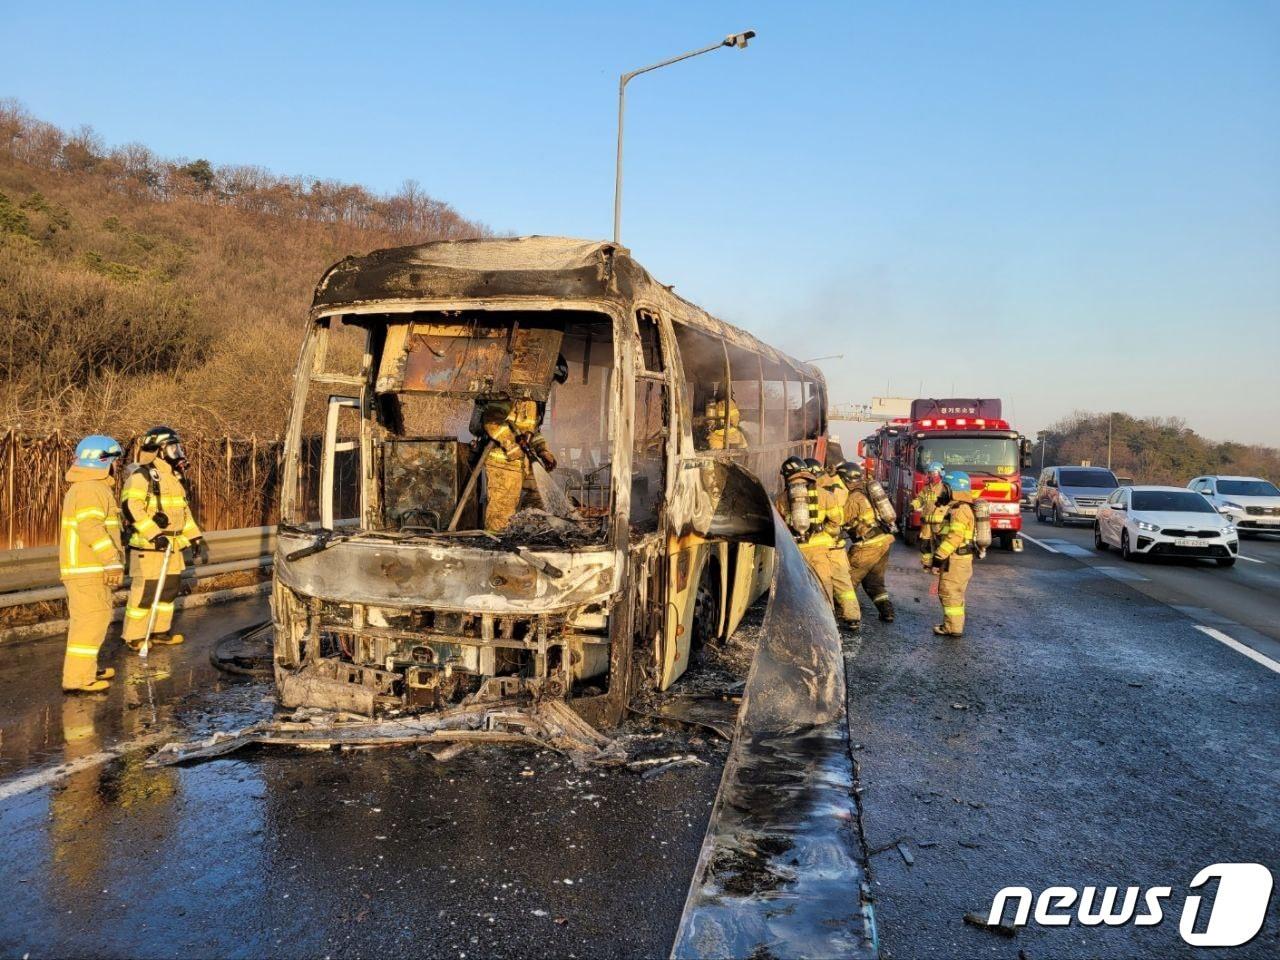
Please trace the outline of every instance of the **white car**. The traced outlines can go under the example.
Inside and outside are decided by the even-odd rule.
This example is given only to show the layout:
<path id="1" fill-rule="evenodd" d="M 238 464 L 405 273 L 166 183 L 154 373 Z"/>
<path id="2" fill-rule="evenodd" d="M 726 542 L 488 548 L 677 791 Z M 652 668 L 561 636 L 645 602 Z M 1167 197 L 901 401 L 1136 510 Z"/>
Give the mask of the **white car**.
<path id="1" fill-rule="evenodd" d="M 1280 534 L 1280 489 L 1270 482 L 1261 478 L 1238 476 L 1200 476 L 1191 481 L 1187 487 L 1201 494 L 1224 516 L 1231 520 L 1241 534 L 1272 531 Z"/>
<path id="2" fill-rule="evenodd" d="M 1099 550 L 1117 547 L 1126 561 L 1151 556 L 1186 557 L 1212 559 L 1220 566 L 1229 567 L 1235 563 L 1239 545 L 1236 528 L 1227 517 L 1220 515 L 1202 495 L 1186 488 L 1155 486 L 1133 486 L 1116 489 L 1099 509 L 1094 526 L 1094 546 Z"/>

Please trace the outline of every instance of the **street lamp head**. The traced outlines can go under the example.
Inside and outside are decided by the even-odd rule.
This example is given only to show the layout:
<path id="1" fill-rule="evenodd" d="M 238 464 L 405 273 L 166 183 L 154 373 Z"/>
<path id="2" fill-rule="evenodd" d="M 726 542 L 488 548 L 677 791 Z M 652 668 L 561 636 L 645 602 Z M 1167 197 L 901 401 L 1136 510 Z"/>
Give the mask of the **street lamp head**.
<path id="1" fill-rule="evenodd" d="M 726 37 L 722 44 L 723 46 L 734 47 L 745 49 L 748 45 L 748 41 L 756 37 L 756 33 L 753 29 L 733 34 Z"/>

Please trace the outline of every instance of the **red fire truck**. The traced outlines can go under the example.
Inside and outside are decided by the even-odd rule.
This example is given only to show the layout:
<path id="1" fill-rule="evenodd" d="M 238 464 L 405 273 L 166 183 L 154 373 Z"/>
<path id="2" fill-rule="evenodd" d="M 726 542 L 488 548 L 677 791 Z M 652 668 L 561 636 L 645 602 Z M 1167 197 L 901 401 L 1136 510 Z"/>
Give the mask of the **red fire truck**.
<path id="1" fill-rule="evenodd" d="M 917 399 L 911 403 L 910 417 L 891 420 L 859 444 L 859 453 L 886 491 L 897 512 L 905 541 L 914 544 L 921 522 L 920 512 L 911 510 L 910 502 L 923 487 L 928 464 L 940 461 L 945 470 L 960 469 L 969 474 L 974 492 L 990 503 L 993 539 L 1006 549 L 1021 549 L 1020 468 L 1030 466 L 1030 441 L 1012 429 L 1003 418 L 1000 399 Z"/>

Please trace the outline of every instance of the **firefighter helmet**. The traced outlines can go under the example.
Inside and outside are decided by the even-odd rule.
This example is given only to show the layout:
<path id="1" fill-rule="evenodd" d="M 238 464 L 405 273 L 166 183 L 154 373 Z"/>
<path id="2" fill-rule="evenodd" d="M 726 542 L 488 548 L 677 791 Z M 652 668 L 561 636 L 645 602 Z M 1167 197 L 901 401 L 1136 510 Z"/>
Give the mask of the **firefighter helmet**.
<path id="1" fill-rule="evenodd" d="M 810 457 L 804 459 L 804 463 L 807 470 L 817 476 L 823 474 L 823 468 L 821 464 L 816 458 Z"/>
<path id="2" fill-rule="evenodd" d="M 968 473 L 958 470 L 949 470 L 943 476 L 943 480 L 953 493 L 971 491 L 971 483 Z"/>
<path id="3" fill-rule="evenodd" d="M 144 452 L 155 453 L 158 457 L 175 466 L 185 464 L 187 458 L 180 437 L 176 431 L 166 426 L 154 426 L 144 433 L 140 441 L 140 449 Z"/>
<path id="4" fill-rule="evenodd" d="M 928 464 L 926 473 L 930 476 L 936 476 L 940 478 L 944 472 L 944 467 L 942 463 L 937 461 L 933 461 Z"/>
<path id="5" fill-rule="evenodd" d="M 781 465 L 780 470 L 781 476 L 785 479 L 789 479 L 794 476 L 808 471 L 805 461 L 796 456 L 790 456 L 785 459 Z"/>
<path id="6" fill-rule="evenodd" d="M 860 465 L 851 461 L 843 461 L 836 466 L 836 474 L 845 484 L 853 484 L 861 482 L 864 477 L 864 471 Z"/>
<path id="7" fill-rule="evenodd" d="M 563 354 L 558 354 L 553 373 L 553 381 L 559 384 L 563 384 L 567 381 L 569 372 L 567 362 Z"/>
<path id="8" fill-rule="evenodd" d="M 116 459 L 122 456 L 123 452 L 119 444 L 114 438 L 103 435 L 91 435 L 82 439 L 75 448 L 75 465 L 95 469 L 109 469 Z"/>

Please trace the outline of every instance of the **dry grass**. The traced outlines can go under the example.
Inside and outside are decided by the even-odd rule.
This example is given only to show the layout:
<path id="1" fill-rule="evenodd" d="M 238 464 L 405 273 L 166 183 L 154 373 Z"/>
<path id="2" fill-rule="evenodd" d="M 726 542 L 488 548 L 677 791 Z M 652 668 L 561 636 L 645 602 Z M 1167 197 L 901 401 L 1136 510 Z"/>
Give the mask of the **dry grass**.
<path id="1" fill-rule="evenodd" d="M 324 269 L 344 256 L 392 245 L 488 233 L 410 184 L 392 197 L 377 196 L 358 186 L 275 176 L 254 167 L 223 168 L 158 158 L 137 144 L 108 150 L 88 130 L 68 134 L 32 118 L 13 102 L 0 102 L 0 427 L 35 436 L 54 432 L 132 435 L 159 421 L 191 434 L 272 437 L 282 432 L 297 351 L 313 287 Z"/>

